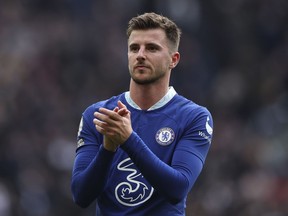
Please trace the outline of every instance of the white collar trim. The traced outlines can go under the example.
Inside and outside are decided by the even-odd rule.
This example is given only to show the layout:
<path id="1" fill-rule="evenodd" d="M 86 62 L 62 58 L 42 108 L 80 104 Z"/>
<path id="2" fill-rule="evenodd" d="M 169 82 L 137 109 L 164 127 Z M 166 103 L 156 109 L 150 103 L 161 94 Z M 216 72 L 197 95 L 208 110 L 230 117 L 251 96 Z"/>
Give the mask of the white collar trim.
<path id="1" fill-rule="evenodd" d="M 146 111 L 149 111 L 154 110 L 164 106 L 165 105 L 174 97 L 177 93 L 173 87 L 171 86 L 170 86 L 168 91 L 164 97 L 157 102 Z M 141 110 L 141 108 L 134 102 L 130 96 L 130 92 L 128 91 L 126 92 L 125 93 L 125 98 L 129 105 L 136 109 Z"/>

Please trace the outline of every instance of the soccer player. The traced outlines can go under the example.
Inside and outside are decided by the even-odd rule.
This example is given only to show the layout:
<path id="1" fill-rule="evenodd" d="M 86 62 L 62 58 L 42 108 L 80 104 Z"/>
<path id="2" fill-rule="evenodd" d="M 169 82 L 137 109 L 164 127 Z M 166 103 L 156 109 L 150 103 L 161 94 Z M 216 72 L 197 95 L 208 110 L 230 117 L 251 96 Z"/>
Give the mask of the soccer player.
<path id="1" fill-rule="evenodd" d="M 181 31 L 174 22 L 164 16 L 153 13 L 146 13 L 135 17 L 129 21 L 127 30 L 128 42 L 128 66 L 131 78 L 129 91 L 113 97 L 107 100 L 98 102 L 88 107 L 82 115 L 78 133 L 78 142 L 72 177 L 71 186 L 74 200 L 80 207 L 86 207 L 96 200 L 96 216 L 126 216 L 130 215 L 143 216 L 184 216 L 187 196 L 201 171 L 211 143 L 213 128 L 212 117 L 207 109 L 179 95 L 173 87 L 169 85 L 171 70 L 175 68 L 180 59 L 178 49 Z"/>

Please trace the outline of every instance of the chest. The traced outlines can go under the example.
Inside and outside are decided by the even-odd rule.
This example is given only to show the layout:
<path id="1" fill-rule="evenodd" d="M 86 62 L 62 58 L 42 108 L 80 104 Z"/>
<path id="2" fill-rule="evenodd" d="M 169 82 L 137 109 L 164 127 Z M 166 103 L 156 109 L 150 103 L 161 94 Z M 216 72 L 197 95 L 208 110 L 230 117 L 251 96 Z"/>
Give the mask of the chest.
<path id="1" fill-rule="evenodd" d="M 169 164 L 173 155 L 173 152 L 177 144 L 177 142 L 180 138 L 182 133 L 181 128 L 175 119 L 168 115 L 159 113 L 159 114 L 148 114 L 144 112 L 140 113 L 134 114 L 132 118 L 132 125 L 133 129 L 141 138 L 154 154 L 156 154 L 159 158 Z"/>

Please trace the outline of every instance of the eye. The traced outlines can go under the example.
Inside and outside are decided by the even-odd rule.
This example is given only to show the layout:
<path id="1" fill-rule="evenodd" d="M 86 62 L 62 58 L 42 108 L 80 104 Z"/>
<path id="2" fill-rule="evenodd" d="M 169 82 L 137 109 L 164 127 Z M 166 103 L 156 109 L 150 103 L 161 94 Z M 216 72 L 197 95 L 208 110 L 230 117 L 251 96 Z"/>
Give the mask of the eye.
<path id="1" fill-rule="evenodd" d="M 149 50 L 151 52 L 156 52 L 158 49 L 158 47 L 154 45 L 149 45 L 148 47 L 147 45 L 147 50 Z"/>
<path id="2" fill-rule="evenodd" d="M 131 45 L 129 48 L 130 51 L 133 52 L 137 52 L 139 50 L 139 46 L 135 45 Z"/>
<path id="3" fill-rule="evenodd" d="M 152 43 L 150 43 L 146 45 L 146 50 L 148 50 L 150 52 L 156 52 L 161 50 L 161 46 L 157 45 L 159 44 Z"/>

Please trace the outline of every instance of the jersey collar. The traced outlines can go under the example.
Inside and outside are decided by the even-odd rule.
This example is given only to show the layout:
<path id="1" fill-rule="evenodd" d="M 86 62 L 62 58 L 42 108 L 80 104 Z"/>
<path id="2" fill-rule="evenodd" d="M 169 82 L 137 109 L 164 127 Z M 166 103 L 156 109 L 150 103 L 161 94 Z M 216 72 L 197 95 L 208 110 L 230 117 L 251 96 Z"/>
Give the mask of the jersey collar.
<path id="1" fill-rule="evenodd" d="M 171 86 L 170 86 L 168 91 L 165 96 L 152 106 L 146 111 L 149 111 L 154 110 L 162 107 L 168 103 L 177 93 L 173 87 Z M 128 91 L 126 92 L 125 93 L 125 98 L 129 105 L 136 109 L 141 110 L 141 108 L 134 102 L 130 96 L 130 92 Z"/>

